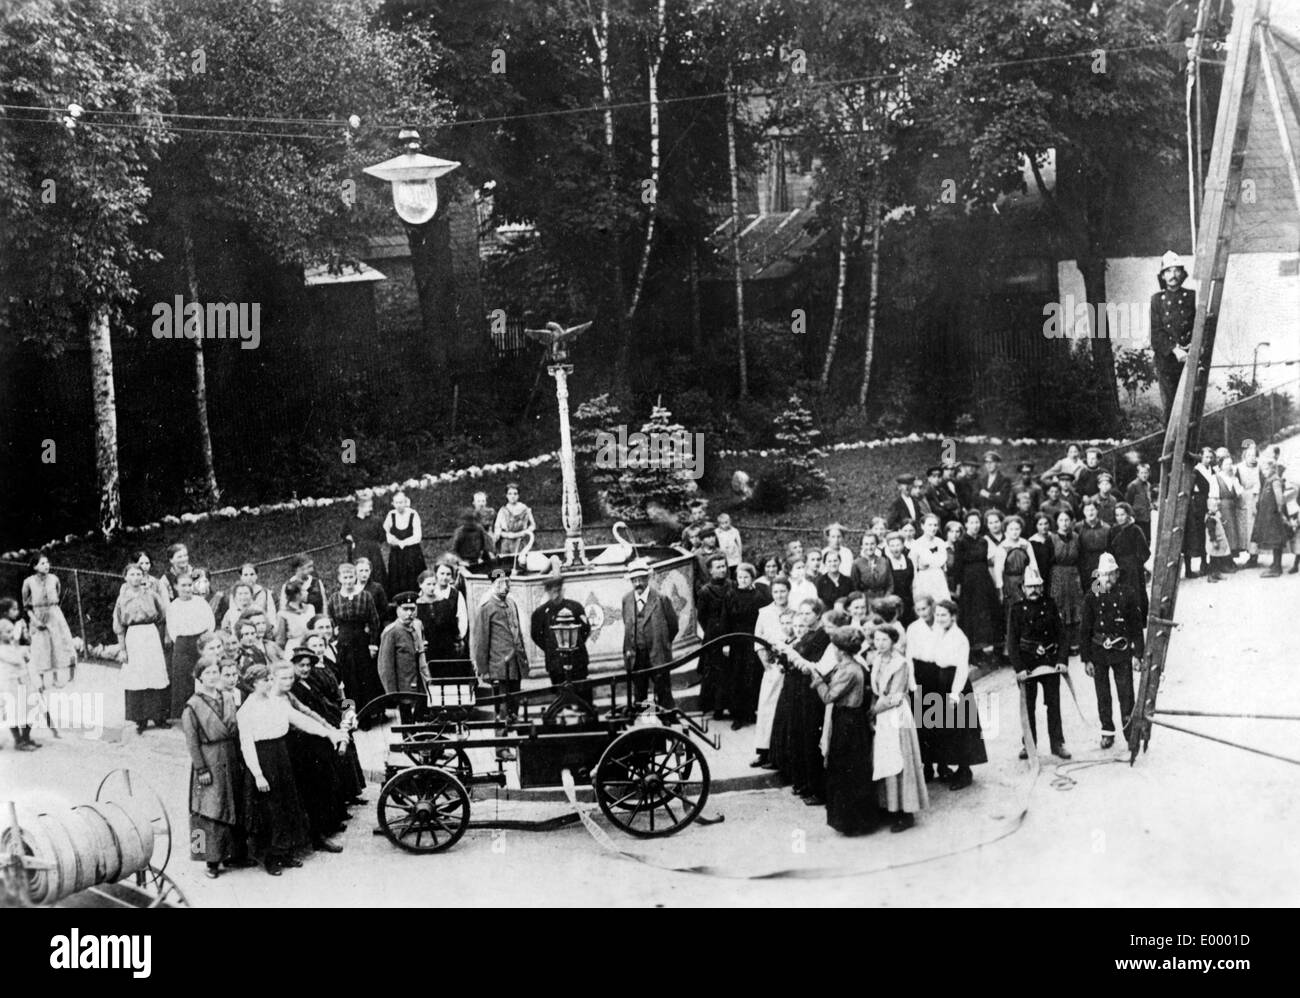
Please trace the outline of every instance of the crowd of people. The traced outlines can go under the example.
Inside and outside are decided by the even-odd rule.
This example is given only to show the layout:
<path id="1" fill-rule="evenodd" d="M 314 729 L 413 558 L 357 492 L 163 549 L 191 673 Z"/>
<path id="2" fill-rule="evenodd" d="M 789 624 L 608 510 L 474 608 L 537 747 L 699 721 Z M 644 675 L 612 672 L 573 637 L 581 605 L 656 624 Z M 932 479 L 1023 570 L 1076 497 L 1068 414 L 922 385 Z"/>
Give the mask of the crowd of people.
<path id="1" fill-rule="evenodd" d="M 806 548 L 799 539 L 768 555 L 746 559 L 746 546 L 726 513 L 711 523 L 700 516 L 682 531 L 681 543 L 698 559 L 696 605 L 701 639 L 751 632 L 763 642 L 708 646 L 701 658 L 700 708 L 738 729 L 756 725 L 754 766 L 776 770 L 808 804 L 827 805 L 829 824 L 848 835 L 875 827 L 881 809 L 893 815 L 892 829 L 904 831 L 927 802 L 926 784 L 937 779 L 957 791 L 972 784 L 971 766 L 987 761 L 970 681 L 974 667 L 1013 666 L 1024 691 L 1028 721 L 1023 759 L 1037 739 L 1036 709 L 1040 691 L 1047 711 L 1051 753 L 1068 760 L 1060 716 L 1060 677 L 1075 654 L 1094 681 L 1103 749 L 1127 732 L 1134 702 L 1132 671 L 1140 667 L 1147 614 L 1152 515 L 1157 499 L 1149 465 L 1128 449 L 1114 470 L 1102 466 L 1100 448 L 1071 446 L 1064 457 L 1039 475 L 1028 461 L 1005 475 L 1000 454 L 927 468 L 924 476 L 901 474 L 887 515 L 870 518 L 855 556 L 845 543 L 850 531 L 837 522 L 825 527 L 821 545 Z M 1281 575 L 1283 551 L 1294 544 L 1300 513 L 1275 449 L 1264 454 L 1247 439 L 1237 463 L 1226 450 L 1205 449 L 1196 470 L 1187 521 L 1186 573 L 1218 581 L 1224 573 L 1259 565 L 1260 551 L 1270 554 L 1265 576 Z"/>
<path id="2" fill-rule="evenodd" d="M 901 832 L 928 803 L 928 782 L 963 790 L 986 757 L 971 682 L 973 668 L 1012 664 L 1024 682 L 1032 730 L 1038 691 L 1047 709 L 1051 750 L 1065 759 L 1057 681 L 1071 654 L 1078 654 L 1096 685 L 1104 748 L 1128 725 L 1133 697 L 1129 664 L 1140 660 L 1154 492 L 1149 466 L 1129 450 L 1113 471 L 1102 466 L 1099 449 L 1073 447 L 1041 475 L 1026 461 L 1005 475 L 999 453 L 932 466 L 922 476 L 900 475 L 889 510 L 866 523 L 855 554 L 845 525 L 828 524 L 818 546 L 795 540 L 763 557 L 752 557 L 728 514 L 700 515 L 658 540 L 695 554 L 697 635 L 706 642 L 724 635 L 754 635 L 708 645 L 700 660 L 700 709 L 738 729 L 754 726 L 755 766 L 776 770 L 808 804 L 826 806 L 829 824 L 848 835 L 869 831 L 886 813 Z M 350 734 L 371 720 L 356 710 L 385 693 L 421 690 L 428 679 L 476 677 L 492 684 L 503 722 L 517 716 L 514 698 L 529 670 L 524 623 L 509 591 L 517 557 L 530 546 L 537 523 L 512 482 L 498 512 L 477 492 L 445 550 L 429 569 L 420 517 L 400 491 L 383 517 L 375 514 L 373 493 L 363 489 L 339 533 L 348 550 L 331 586 L 317 576 L 311 556 L 296 556 L 278 589 L 264 584 L 251 562 L 220 592 L 183 543 L 170 546 L 160 575 L 145 551 L 131 557 L 112 614 L 124 694 L 124 716 L 140 733 L 181 722 L 192 757 L 191 810 L 210 876 L 253 855 L 277 876 L 306 847 L 327 851 L 365 786 Z M 1275 450 L 1264 454 L 1246 440 L 1239 460 L 1206 448 L 1197 465 L 1187 523 L 1186 570 L 1212 580 L 1270 557 L 1265 575 L 1281 575 L 1283 552 L 1295 543 L 1296 507 Z M 40 675 L 75 664 L 76 652 L 48 556 L 36 556 L 18 600 L 0 600 L 0 678 L 21 704 Z M 554 565 L 527 630 L 554 682 L 586 680 L 589 622 Z M 647 564 L 631 564 L 623 610 L 625 664 L 636 671 L 669 661 L 681 625 L 672 602 L 656 593 Z M 578 654 L 558 656 L 552 627 L 563 612 L 581 628 Z M 467 607 L 462 568 L 489 574 L 491 590 L 477 607 Z M 660 672 L 652 685 L 656 702 L 673 705 L 671 678 Z M 34 750 L 29 726 L 11 729 L 16 748 Z M 1111 681 L 1120 701 L 1120 726 L 1112 718 Z M 648 677 L 634 690 L 640 700 L 652 695 Z"/>

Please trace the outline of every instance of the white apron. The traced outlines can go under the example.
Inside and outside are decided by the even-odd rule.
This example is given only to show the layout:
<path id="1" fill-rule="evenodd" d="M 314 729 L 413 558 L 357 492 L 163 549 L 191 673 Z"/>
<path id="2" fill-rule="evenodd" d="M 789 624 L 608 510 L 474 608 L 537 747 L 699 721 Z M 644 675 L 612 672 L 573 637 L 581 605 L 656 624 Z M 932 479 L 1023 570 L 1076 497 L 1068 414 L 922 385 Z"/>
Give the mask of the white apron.
<path id="1" fill-rule="evenodd" d="M 128 626 L 125 636 L 127 659 L 121 670 L 123 689 L 130 690 L 165 689 L 170 685 L 162 645 L 156 624 L 141 623 Z"/>

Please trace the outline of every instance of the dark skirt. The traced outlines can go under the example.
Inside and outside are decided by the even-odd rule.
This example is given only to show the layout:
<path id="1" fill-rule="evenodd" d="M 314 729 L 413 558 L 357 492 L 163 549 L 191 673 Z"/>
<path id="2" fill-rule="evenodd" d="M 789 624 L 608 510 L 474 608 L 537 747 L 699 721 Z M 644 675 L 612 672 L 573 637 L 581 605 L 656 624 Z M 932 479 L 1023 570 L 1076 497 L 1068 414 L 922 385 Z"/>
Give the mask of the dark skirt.
<path id="1" fill-rule="evenodd" d="M 193 670 L 199 655 L 198 642 L 201 635 L 177 637 L 173 645 L 168 664 L 170 683 L 170 709 L 169 718 L 177 719 L 181 717 L 186 704 L 195 692 Z"/>
<path id="2" fill-rule="evenodd" d="M 786 673 L 774 711 L 771 734 L 769 740 L 768 763 L 774 767 L 785 782 L 792 781 L 791 760 L 792 755 L 790 742 L 792 729 L 792 718 L 798 694 L 797 686 L 802 678 L 802 673 Z"/>
<path id="3" fill-rule="evenodd" d="M 789 777 L 794 787 L 814 796 L 824 796 L 825 778 L 823 759 L 820 747 L 825 711 L 825 706 L 805 675 L 801 673 L 796 677 L 792 675 L 782 689 L 793 687 L 795 692 L 790 718 L 789 734 L 787 738 Z"/>
<path id="4" fill-rule="evenodd" d="M 248 817 L 248 833 L 251 844 L 259 856 L 281 856 L 308 845 L 310 840 L 307 818 L 294 777 L 287 736 L 276 739 L 255 742 L 259 765 L 270 787 L 269 793 L 258 791 L 252 772 L 245 772 L 245 812 Z"/>
<path id="5" fill-rule="evenodd" d="M 963 689 L 961 703 L 955 704 L 946 696 L 952 688 L 956 667 L 938 668 L 939 690 L 943 697 L 943 708 L 941 726 L 932 732 L 933 761 L 941 765 L 971 766 L 986 763 L 987 759 L 977 707 L 971 682 L 968 678 Z M 934 711 L 934 720 L 940 720 Z M 923 709 L 923 719 L 927 716 Z"/>
<path id="6" fill-rule="evenodd" d="M 864 707 L 853 708 L 836 705 L 832 711 L 832 727 L 825 771 L 827 824 L 844 835 L 862 834 L 876 829 L 879 820 L 877 798 L 872 775 L 872 740 L 867 713 Z"/>
<path id="7" fill-rule="evenodd" d="M 405 592 L 418 590 L 418 577 L 427 567 L 421 544 L 417 544 L 407 547 L 390 549 L 387 571 L 387 579 L 389 584 L 386 588 L 386 592 L 393 597 Z"/>
<path id="8" fill-rule="evenodd" d="M 757 655 L 752 641 L 742 641 L 731 645 L 730 668 L 731 690 L 729 700 L 732 718 L 751 722 L 755 720 L 762 679 L 763 667 Z"/>
<path id="9" fill-rule="evenodd" d="M 345 696 L 355 701 L 358 709 L 384 693 L 375 662 L 370 653 L 370 640 L 364 625 L 358 622 L 340 621 L 337 640 L 336 657 L 337 670 L 344 687 Z"/>
<path id="10" fill-rule="evenodd" d="M 996 643 L 1001 629 L 1001 609 L 992 578 L 983 562 L 964 565 L 960 577 L 961 591 L 959 599 L 959 623 L 973 650 Z"/>
<path id="11" fill-rule="evenodd" d="M 169 688 L 161 689 L 125 690 L 125 720 L 129 722 L 162 721 L 168 719 L 171 702 Z"/>
<path id="12" fill-rule="evenodd" d="M 289 734 L 289 751 L 295 782 L 312 837 L 323 838 L 333 833 L 346 815 L 343 805 L 344 798 L 339 777 L 338 757 L 330 741 L 319 736 L 294 731 Z"/>
<path id="13" fill-rule="evenodd" d="M 1261 548 L 1270 549 L 1285 545 L 1290 540 L 1290 528 L 1283 514 L 1283 510 L 1279 508 L 1271 482 L 1266 482 L 1261 492 L 1255 521 L 1250 540 Z M 1200 533 L 1204 538 L 1204 529 Z"/>
<path id="14" fill-rule="evenodd" d="M 936 663 L 920 660 L 914 660 L 913 665 L 919 699 L 919 710 L 916 714 L 918 738 L 923 761 L 927 766 L 933 763 L 935 754 L 934 737 L 936 733 L 933 727 L 924 722 L 926 707 L 935 702 L 942 696 L 940 671 Z"/>

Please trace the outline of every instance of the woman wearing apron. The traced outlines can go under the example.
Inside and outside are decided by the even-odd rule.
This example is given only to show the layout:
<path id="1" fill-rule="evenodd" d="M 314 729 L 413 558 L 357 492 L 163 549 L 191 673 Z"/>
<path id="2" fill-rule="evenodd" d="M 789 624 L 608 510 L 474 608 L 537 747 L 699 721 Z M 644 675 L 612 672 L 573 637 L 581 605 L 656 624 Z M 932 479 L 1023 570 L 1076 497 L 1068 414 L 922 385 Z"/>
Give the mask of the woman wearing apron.
<path id="1" fill-rule="evenodd" d="M 118 658 L 122 664 L 121 677 L 125 695 L 125 719 L 136 723 L 138 732 L 143 733 L 151 720 L 159 728 L 169 728 L 170 688 L 167 666 L 158 627 L 165 619 L 166 610 L 156 585 L 137 563 L 127 565 L 124 573 L 125 581 L 114 608 L 113 625 L 120 647 Z"/>

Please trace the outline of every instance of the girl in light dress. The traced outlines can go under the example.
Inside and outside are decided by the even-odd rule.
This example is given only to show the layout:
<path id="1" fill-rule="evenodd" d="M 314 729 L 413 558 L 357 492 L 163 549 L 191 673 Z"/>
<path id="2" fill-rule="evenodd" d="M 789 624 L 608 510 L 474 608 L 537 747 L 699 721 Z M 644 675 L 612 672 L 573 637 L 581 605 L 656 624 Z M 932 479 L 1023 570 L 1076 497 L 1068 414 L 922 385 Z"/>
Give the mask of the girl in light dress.
<path id="1" fill-rule="evenodd" d="M 871 664 L 870 682 L 873 695 L 871 710 L 874 721 L 872 748 L 873 773 L 880 808 L 895 818 L 890 831 L 903 832 L 915 824 L 915 813 L 928 807 L 929 801 L 919 740 L 911 699 L 916 684 L 908 660 L 896 649 L 901 631 L 893 624 L 882 624 L 874 629 L 872 636 L 873 649 L 868 658 Z"/>
<path id="2" fill-rule="evenodd" d="M 35 555 L 30 562 L 31 574 L 24 580 L 21 590 L 22 601 L 29 618 L 28 634 L 31 645 L 31 667 L 37 675 L 54 670 L 75 668 L 76 652 L 71 632 L 60 606 L 61 586 L 59 578 L 51 573 L 48 556 L 42 552 Z"/>
<path id="3" fill-rule="evenodd" d="M 531 509 L 520 501 L 520 491 L 517 483 L 512 482 L 507 485 L 506 494 L 506 502 L 498 511 L 492 535 L 497 539 L 497 554 L 504 559 L 509 559 L 512 565 L 516 556 L 523 548 L 529 535 L 536 532 L 536 524 Z"/>

